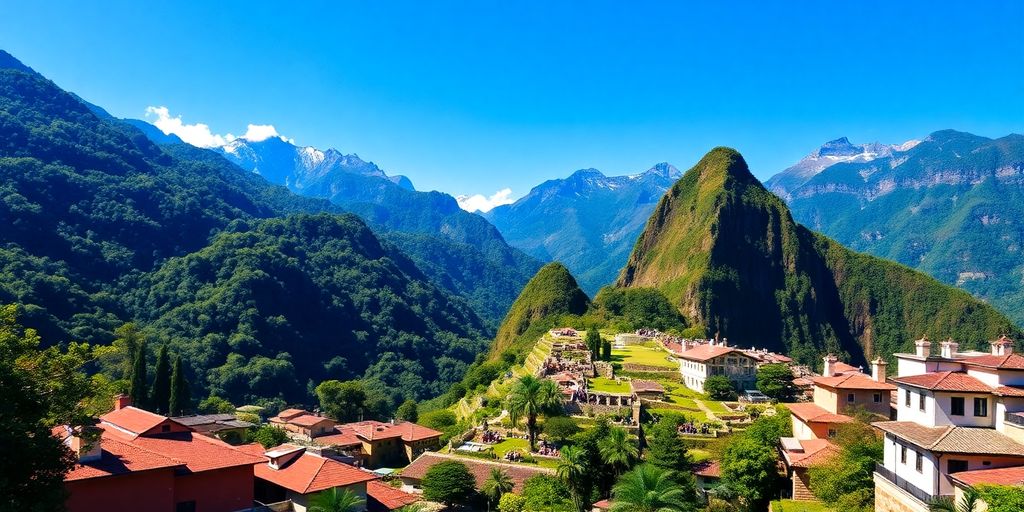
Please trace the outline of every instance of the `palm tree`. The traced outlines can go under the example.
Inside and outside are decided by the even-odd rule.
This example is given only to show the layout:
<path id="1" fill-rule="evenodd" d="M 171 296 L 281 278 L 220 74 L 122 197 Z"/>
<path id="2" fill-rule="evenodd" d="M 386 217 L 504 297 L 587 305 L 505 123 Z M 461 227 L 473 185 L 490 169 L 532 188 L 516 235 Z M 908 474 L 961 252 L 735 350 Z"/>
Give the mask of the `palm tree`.
<path id="1" fill-rule="evenodd" d="M 609 431 L 608 435 L 598 441 L 598 447 L 599 453 L 603 461 L 614 468 L 616 475 L 620 475 L 638 456 L 638 448 L 632 436 L 623 427 L 612 427 Z"/>
<path id="2" fill-rule="evenodd" d="M 528 431 L 531 452 L 535 450 L 537 425 L 537 416 L 543 414 L 549 414 L 557 412 L 561 406 L 561 395 L 555 383 L 547 379 L 539 379 L 531 375 L 524 375 L 514 382 L 509 394 L 507 407 L 512 424 L 516 424 L 520 418 L 525 417 Z"/>
<path id="3" fill-rule="evenodd" d="M 394 510 L 394 512 L 423 512 L 427 509 L 425 506 L 419 503 L 415 503 L 404 506 Z"/>
<path id="4" fill-rule="evenodd" d="M 587 468 L 587 454 L 585 450 L 575 446 L 570 445 L 562 448 L 560 458 L 557 467 L 557 475 L 566 485 L 572 492 L 573 498 L 578 510 L 582 510 L 583 506 L 583 498 L 581 492 L 581 487 Z"/>
<path id="5" fill-rule="evenodd" d="M 487 499 L 488 511 L 492 503 L 497 504 L 503 494 L 511 491 L 514 487 L 514 483 L 506 471 L 499 468 L 492 468 L 489 477 L 482 485 L 482 491 Z"/>
<path id="6" fill-rule="evenodd" d="M 960 501 L 956 502 L 951 498 L 947 496 L 940 496 L 931 501 L 929 505 L 929 510 L 935 512 L 975 512 L 980 509 L 981 498 L 977 490 L 972 487 L 966 487 Z"/>
<path id="7" fill-rule="evenodd" d="M 683 489 L 677 482 L 674 472 L 662 469 L 649 464 L 644 464 L 623 475 L 613 489 L 611 512 L 684 512 L 688 509 L 687 504 L 691 502 L 687 497 Z"/>
<path id="8" fill-rule="evenodd" d="M 348 512 L 356 510 L 366 503 L 365 501 L 357 495 L 346 489 L 345 490 L 336 487 L 319 492 L 311 497 L 309 511 L 312 512 Z"/>

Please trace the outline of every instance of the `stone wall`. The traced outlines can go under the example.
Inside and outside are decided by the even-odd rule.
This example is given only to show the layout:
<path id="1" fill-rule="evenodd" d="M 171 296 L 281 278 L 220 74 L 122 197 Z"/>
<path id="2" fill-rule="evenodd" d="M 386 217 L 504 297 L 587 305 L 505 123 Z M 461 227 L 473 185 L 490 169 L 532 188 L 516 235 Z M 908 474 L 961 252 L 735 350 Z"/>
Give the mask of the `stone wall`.
<path id="1" fill-rule="evenodd" d="M 875 504 L 874 508 L 875 512 L 929 512 L 929 507 L 908 493 L 895 485 L 883 477 L 874 474 L 875 492 Z"/>

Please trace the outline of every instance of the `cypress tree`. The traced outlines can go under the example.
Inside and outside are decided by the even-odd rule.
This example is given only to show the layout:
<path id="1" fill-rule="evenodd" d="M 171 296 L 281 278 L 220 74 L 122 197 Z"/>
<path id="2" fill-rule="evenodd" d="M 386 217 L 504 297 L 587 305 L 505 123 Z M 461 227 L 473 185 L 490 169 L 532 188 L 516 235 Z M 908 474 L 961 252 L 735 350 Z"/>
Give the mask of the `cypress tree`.
<path id="1" fill-rule="evenodd" d="M 140 408 L 146 408 L 148 403 L 147 388 L 147 372 L 146 349 L 146 344 L 145 340 L 141 340 L 136 351 L 132 368 L 129 392 L 129 396 L 133 405 Z"/>
<path id="2" fill-rule="evenodd" d="M 606 361 L 610 361 L 611 359 L 612 346 L 610 342 L 606 340 L 602 342 L 601 349 L 602 347 L 601 354 L 601 359 Z"/>
<path id="3" fill-rule="evenodd" d="M 601 335 L 596 328 L 592 328 L 587 331 L 585 342 L 592 355 L 592 359 L 596 360 L 600 358 L 600 352 L 602 341 Z"/>
<path id="4" fill-rule="evenodd" d="M 155 412 L 160 413 L 166 413 L 169 411 L 170 387 L 170 366 L 168 354 L 167 345 L 163 344 L 159 351 L 155 369 L 155 375 L 149 398 L 151 405 Z"/>
<path id="5" fill-rule="evenodd" d="M 173 416 L 183 415 L 190 405 L 191 398 L 188 384 L 183 372 L 181 356 L 176 355 L 170 381 L 169 413 Z"/>

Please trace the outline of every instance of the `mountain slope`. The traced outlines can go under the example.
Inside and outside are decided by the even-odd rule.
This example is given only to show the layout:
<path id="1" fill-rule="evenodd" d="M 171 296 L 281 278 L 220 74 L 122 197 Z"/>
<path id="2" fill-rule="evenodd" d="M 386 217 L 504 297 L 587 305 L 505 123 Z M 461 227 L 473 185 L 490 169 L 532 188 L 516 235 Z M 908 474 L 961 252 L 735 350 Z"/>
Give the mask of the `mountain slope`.
<path id="1" fill-rule="evenodd" d="M 508 242 L 538 259 L 562 262 L 577 276 L 584 290 L 592 296 L 601 287 L 612 282 L 624 264 L 635 241 L 659 198 L 681 175 L 677 169 L 666 163 L 661 163 L 645 172 L 636 175 L 608 177 L 594 169 L 580 170 L 567 178 L 546 181 L 512 204 L 500 206 L 483 215 L 495 225 Z"/>
<path id="2" fill-rule="evenodd" d="M 430 396 L 459 379 L 462 370 L 484 346 L 483 323 L 463 300 L 434 286 L 396 246 L 380 242 L 362 221 L 324 200 L 298 196 L 226 161 L 215 153 L 185 145 L 157 147 L 139 130 L 112 118 L 99 117 L 91 108 L 42 77 L 11 66 L 0 69 L 0 221 L 6 226 L 0 233 L 0 303 L 20 303 L 22 324 L 37 329 L 48 343 L 79 340 L 108 344 L 114 328 L 128 321 L 140 321 L 159 343 L 168 342 L 184 356 L 196 397 L 213 390 L 239 402 L 276 396 L 289 401 L 306 401 L 308 383 L 324 378 L 375 377 L 403 397 Z"/>
<path id="3" fill-rule="evenodd" d="M 906 151 L 917 145 L 920 141 L 912 140 L 899 145 L 889 145 L 877 143 L 852 144 L 845 136 L 828 142 L 790 167 L 770 178 L 765 184 L 767 188 L 781 197 L 786 198 L 791 191 L 809 180 L 829 167 L 841 163 L 857 163 L 870 162 L 876 159 L 890 157 L 897 153 Z"/>
<path id="4" fill-rule="evenodd" d="M 582 315 L 586 313 L 590 302 L 588 297 L 579 287 L 576 281 L 566 267 L 559 263 L 549 263 L 539 270 L 523 289 L 509 310 L 491 346 L 492 358 L 508 351 L 519 356 L 528 352 L 542 331 L 555 327 L 561 316 L 568 315 Z"/>
<path id="5" fill-rule="evenodd" d="M 943 282 L 958 286 L 1002 310 L 1020 325 L 1024 323 L 1024 261 L 1019 257 L 1024 239 L 1024 154 L 1024 136 L 1014 134 L 994 140 L 965 133 L 947 130 L 934 133 L 910 150 L 868 162 L 840 163 L 826 169 L 785 194 L 795 219 L 854 249 L 897 261 L 927 273 Z"/>
<path id="6" fill-rule="evenodd" d="M 662 199 L 650 219 L 616 285 L 624 287 L 658 288 L 693 323 L 704 326 L 706 335 L 721 334 L 736 343 L 786 351 L 801 362 L 813 364 L 823 351 L 846 352 L 859 362 L 910 347 L 911 341 L 924 333 L 934 338 L 952 336 L 969 347 L 1006 332 L 1021 335 L 1009 320 L 990 307 L 964 293 L 900 265 L 856 253 L 795 223 L 782 200 L 765 189 L 750 173 L 742 157 L 732 149 L 716 148 L 685 174 Z"/>
<path id="7" fill-rule="evenodd" d="M 454 198 L 444 193 L 415 191 L 408 179 L 402 176 L 388 176 L 372 162 L 365 162 L 356 155 L 345 155 L 333 149 L 321 151 L 311 147 L 298 147 L 277 137 L 255 142 L 239 139 L 219 149 L 231 161 L 295 192 L 306 196 L 326 199 L 362 217 L 387 238 L 402 245 L 404 249 L 434 282 L 466 298 L 479 314 L 496 326 L 526 281 L 541 266 L 539 262 L 507 244 L 497 229 L 480 216 L 460 210 Z"/>

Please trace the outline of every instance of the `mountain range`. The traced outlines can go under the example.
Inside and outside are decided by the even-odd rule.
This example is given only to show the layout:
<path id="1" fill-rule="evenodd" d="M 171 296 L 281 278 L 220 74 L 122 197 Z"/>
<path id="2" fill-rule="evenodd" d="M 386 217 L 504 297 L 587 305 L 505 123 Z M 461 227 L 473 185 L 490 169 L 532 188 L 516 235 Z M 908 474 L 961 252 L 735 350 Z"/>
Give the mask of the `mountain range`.
<path id="1" fill-rule="evenodd" d="M 583 290 L 592 296 L 602 287 L 613 282 L 626 261 L 636 239 L 661 196 L 681 175 L 678 169 L 667 163 L 660 163 L 648 170 L 634 175 L 609 177 L 595 169 L 578 170 L 566 179 L 549 180 L 535 187 L 525 196 L 511 204 L 497 207 L 484 214 L 498 229 L 508 242 L 540 260 L 561 262 L 577 277 Z"/>
<path id="2" fill-rule="evenodd" d="M 819 154 L 826 154 L 836 143 L 831 141 L 803 161 L 771 178 L 766 184 L 774 192 L 786 200 L 796 220 L 831 237 L 850 248 L 893 260 L 925 272 L 947 284 L 956 285 L 1002 310 L 1020 325 L 1024 325 L 1024 260 L 1021 256 L 1024 240 L 1024 135 L 1013 134 L 995 139 L 945 129 L 931 134 L 922 141 L 899 146 L 865 145 L 884 148 L 871 158 L 849 158 L 827 161 L 828 165 L 808 165 Z"/>

